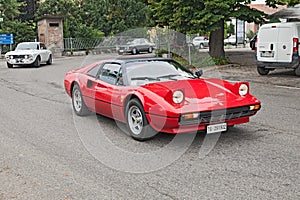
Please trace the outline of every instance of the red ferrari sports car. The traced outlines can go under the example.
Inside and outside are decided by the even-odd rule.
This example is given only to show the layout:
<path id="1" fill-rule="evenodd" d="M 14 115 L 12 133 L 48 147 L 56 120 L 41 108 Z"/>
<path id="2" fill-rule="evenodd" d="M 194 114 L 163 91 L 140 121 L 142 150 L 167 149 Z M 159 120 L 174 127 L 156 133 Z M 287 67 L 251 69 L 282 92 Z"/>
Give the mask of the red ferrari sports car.
<path id="1" fill-rule="evenodd" d="M 261 106 L 261 102 L 249 93 L 249 84 L 246 82 L 241 82 L 231 83 L 224 80 L 200 77 L 202 73 L 200 71 L 193 73 L 172 59 L 160 58 L 128 58 L 126 59 L 106 60 L 75 70 L 68 72 L 65 77 L 64 83 L 67 94 L 72 98 L 73 109 L 77 115 L 85 115 L 92 111 L 116 120 L 125 123 L 130 134 L 134 139 L 141 140 L 149 139 L 159 132 L 164 132 L 173 134 L 190 132 L 203 130 L 207 132 L 207 134 L 227 131 L 228 128 L 238 124 L 249 122 L 249 118 L 257 113 Z"/>

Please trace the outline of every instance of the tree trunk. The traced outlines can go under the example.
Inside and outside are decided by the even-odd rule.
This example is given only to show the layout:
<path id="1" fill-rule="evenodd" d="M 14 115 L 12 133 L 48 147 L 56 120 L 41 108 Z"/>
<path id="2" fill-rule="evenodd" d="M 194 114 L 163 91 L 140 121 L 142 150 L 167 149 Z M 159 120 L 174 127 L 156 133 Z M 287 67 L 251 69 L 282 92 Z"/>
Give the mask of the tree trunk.
<path id="1" fill-rule="evenodd" d="M 217 22 L 219 29 L 215 30 L 210 33 L 209 42 L 209 53 L 211 57 L 216 58 L 220 58 L 225 56 L 224 45 L 224 22 L 223 20 L 219 20 L 221 21 Z"/>

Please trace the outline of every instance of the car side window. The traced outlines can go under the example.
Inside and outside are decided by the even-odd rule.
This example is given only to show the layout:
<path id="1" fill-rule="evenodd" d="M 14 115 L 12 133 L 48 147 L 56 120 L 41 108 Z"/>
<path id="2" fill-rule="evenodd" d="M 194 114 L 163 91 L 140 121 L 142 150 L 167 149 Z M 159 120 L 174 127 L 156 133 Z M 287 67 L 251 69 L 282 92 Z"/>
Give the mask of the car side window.
<path id="1" fill-rule="evenodd" d="M 99 70 L 101 66 L 101 64 L 100 64 L 98 65 L 97 65 L 88 71 L 87 74 L 88 75 L 96 78 Z"/>
<path id="2" fill-rule="evenodd" d="M 98 78 L 101 80 L 110 84 L 117 85 L 120 74 L 121 65 L 116 63 L 105 63 L 100 71 Z"/>
<path id="3" fill-rule="evenodd" d="M 45 45 L 45 44 L 42 43 L 40 44 L 41 50 L 46 50 L 47 49 Z"/>

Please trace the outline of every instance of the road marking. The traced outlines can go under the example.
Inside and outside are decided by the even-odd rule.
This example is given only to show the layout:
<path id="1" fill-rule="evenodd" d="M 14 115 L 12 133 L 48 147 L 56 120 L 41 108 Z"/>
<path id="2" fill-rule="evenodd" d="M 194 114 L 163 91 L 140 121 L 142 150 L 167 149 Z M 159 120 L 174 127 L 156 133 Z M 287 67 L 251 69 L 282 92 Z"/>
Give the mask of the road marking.
<path id="1" fill-rule="evenodd" d="M 281 88 L 288 89 L 300 90 L 300 88 L 296 87 L 284 86 L 279 85 L 275 85 L 275 87 Z"/>

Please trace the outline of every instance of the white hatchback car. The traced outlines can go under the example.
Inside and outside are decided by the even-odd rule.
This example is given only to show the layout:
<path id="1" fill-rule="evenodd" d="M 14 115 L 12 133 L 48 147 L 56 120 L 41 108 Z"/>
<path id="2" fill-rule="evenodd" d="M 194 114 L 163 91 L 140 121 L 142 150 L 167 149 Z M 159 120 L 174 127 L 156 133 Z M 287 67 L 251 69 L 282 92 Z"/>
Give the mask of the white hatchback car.
<path id="1" fill-rule="evenodd" d="M 45 44 L 44 44 L 40 42 L 21 42 L 23 43 L 19 43 L 14 51 L 7 52 L 5 55 L 6 63 L 7 61 L 7 67 L 12 69 L 13 65 L 25 65 L 39 67 L 41 63 L 52 64 L 52 52 L 46 48 Z"/>
<path id="2" fill-rule="evenodd" d="M 195 37 L 192 41 L 193 46 L 198 47 L 201 49 L 206 48 L 204 47 L 209 47 L 209 42 L 208 38 L 207 38 L 203 36 L 197 36 L 199 37 Z"/>

